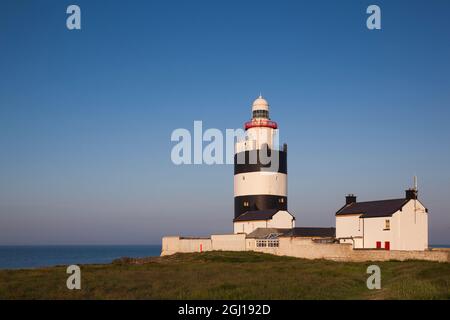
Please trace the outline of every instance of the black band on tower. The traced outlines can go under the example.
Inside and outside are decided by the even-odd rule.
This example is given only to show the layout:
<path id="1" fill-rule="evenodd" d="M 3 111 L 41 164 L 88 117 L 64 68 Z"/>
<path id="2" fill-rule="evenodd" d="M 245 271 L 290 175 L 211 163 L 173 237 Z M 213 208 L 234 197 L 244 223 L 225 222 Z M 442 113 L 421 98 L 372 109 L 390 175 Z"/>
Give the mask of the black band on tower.
<path id="1" fill-rule="evenodd" d="M 287 197 L 283 196 L 273 195 L 247 195 L 243 196 L 238 196 L 234 198 L 235 207 L 235 211 L 234 216 L 236 218 L 242 214 L 248 211 L 258 211 L 275 209 L 282 210 L 287 210 Z"/>

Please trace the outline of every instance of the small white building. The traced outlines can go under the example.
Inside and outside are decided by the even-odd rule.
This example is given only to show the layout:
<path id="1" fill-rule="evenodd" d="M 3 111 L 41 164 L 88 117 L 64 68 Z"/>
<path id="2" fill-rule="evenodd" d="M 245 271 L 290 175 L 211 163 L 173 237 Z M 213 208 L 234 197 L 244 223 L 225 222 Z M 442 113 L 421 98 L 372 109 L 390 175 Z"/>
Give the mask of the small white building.
<path id="1" fill-rule="evenodd" d="M 270 228 L 287 229 L 291 229 L 295 227 L 295 217 L 287 211 L 283 210 L 272 209 L 274 210 L 254 211 L 248 211 L 242 214 L 233 220 L 234 228 L 234 234 L 249 234 L 259 228 Z"/>
<path id="2" fill-rule="evenodd" d="M 363 202 L 357 202 L 355 195 L 350 195 L 346 197 L 346 203 L 341 209 L 336 212 L 336 238 L 342 243 L 352 243 L 355 249 L 374 249 L 420 251 L 428 249 L 428 210 L 417 198 L 418 193 L 416 188 L 406 190 L 406 197 L 401 199 L 384 200 Z"/>

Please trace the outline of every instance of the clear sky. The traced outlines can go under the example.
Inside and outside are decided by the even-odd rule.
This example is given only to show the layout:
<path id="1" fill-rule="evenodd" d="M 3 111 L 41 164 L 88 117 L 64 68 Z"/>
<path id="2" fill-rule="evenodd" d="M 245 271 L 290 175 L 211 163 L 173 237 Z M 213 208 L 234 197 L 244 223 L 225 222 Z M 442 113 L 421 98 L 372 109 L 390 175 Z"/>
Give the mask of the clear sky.
<path id="1" fill-rule="evenodd" d="M 430 243 L 450 243 L 450 2 L 445 0 L 417 1 L 244 1 L 231 0 L 161 1 L 4 0 L 0 8 L 0 244 L 158 244 L 162 235 L 203 235 L 232 231 L 233 205 L 233 165 L 174 166 L 170 159 L 172 131 L 177 128 L 192 129 L 194 120 L 202 120 L 204 128 L 239 128 L 250 118 L 252 102 L 261 91 L 271 105 L 271 118 L 279 123 L 281 140 L 288 143 L 289 209 L 296 217 L 297 226 L 334 226 L 334 213 L 343 205 L 345 193 L 355 193 L 360 201 L 403 197 L 415 174 L 419 177 L 420 200 L 429 208 Z M 370 31 L 366 28 L 366 7 L 377 3 L 382 9 L 382 30 Z M 69 31 L 66 27 L 66 7 L 78 3 L 82 13 L 82 31 Z"/>

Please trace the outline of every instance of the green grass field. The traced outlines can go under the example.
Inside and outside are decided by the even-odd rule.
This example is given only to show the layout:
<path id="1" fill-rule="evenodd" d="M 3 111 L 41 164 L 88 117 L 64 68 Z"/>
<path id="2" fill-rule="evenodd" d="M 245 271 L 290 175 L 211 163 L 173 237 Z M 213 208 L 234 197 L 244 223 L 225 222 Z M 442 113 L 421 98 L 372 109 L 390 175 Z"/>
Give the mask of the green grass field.
<path id="1" fill-rule="evenodd" d="M 173 256 L 149 258 L 143 264 L 136 264 L 123 260 L 107 265 L 81 265 L 81 290 L 70 291 L 66 287 L 66 266 L 29 270 L 0 270 L 0 299 L 450 299 L 450 263 L 440 263 L 417 261 L 398 262 L 352 263 L 336 262 L 321 260 L 308 260 L 246 252 L 208 252 L 200 254 L 178 254 Z M 366 286 L 367 275 L 366 270 L 371 263 L 380 266 L 382 274 L 382 290 L 368 290 Z"/>

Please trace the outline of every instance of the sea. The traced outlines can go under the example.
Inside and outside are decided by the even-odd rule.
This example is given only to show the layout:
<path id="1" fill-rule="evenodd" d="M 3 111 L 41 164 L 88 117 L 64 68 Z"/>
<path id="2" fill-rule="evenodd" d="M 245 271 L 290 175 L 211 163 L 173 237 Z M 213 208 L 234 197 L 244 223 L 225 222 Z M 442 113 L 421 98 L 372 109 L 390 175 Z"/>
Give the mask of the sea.
<path id="1" fill-rule="evenodd" d="M 130 257 L 137 258 L 142 257 L 159 256 L 161 253 L 161 245 L 67 245 L 60 245 L 56 246 L 0 246 L 0 269 L 24 269 L 46 267 L 59 265 L 86 264 L 106 264 L 110 263 L 114 260 L 123 257 Z"/>
<path id="2" fill-rule="evenodd" d="M 86 264 L 107 264 L 118 258 L 127 257 L 131 257 L 135 258 L 144 257 L 159 256 L 161 252 L 161 245 L 72 245 L 68 246 L 62 245 L 57 246 L 0 246 L 0 269 L 25 269 L 47 267 L 59 265 Z M 433 248 L 450 248 L 450 245 L 432 245 Z"/>

